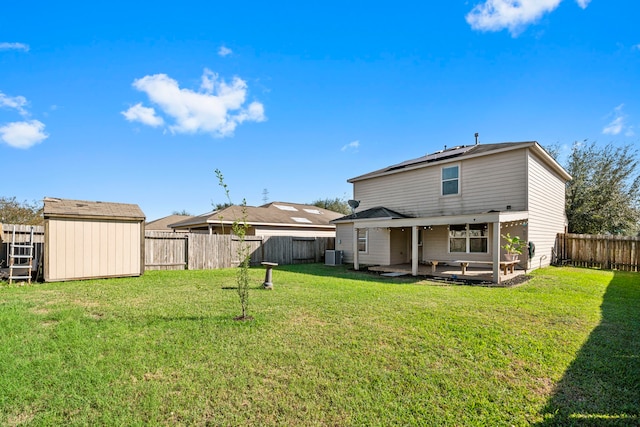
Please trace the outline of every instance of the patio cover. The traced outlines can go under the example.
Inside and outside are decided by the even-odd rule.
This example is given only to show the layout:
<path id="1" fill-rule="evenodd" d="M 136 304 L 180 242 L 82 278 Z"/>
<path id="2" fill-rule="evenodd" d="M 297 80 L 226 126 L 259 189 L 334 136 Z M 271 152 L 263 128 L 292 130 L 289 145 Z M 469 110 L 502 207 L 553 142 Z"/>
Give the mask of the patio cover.
<path id="1" fill-rule="evenodd" d="M 388 217 L 363 219 L 343 217 L 332 222 L 354 222 L 354 229 L 403 227 L 412 229 L 412 273 L 415 277 L 418 273 L 418 227 L 456 224 L 493 223 L 493 230 L 492 239 L 494 248 L 498 248 L 500 244 L 500 227 L 502 223 L 521 221 L 528 221 L 529 217 L 528 211 L 498 211 L 482 213 L 459 215 L 411 218 L 392 218 Z M 500 250 L 493 250 L 493 282 L 500 283 Z M 359 270 L 358 252 L 354 250 L 354 269 Z M 353 247 L 357 249 L 357 232 L 354 232 L 354 240 Z"/>

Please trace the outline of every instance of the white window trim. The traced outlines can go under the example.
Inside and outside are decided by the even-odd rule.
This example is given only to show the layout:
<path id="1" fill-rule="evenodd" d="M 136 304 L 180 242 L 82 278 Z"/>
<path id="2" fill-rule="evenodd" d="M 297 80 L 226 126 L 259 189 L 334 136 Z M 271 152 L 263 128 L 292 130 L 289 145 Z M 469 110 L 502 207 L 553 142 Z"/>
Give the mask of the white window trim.
<path id="1" fill-rule="evenodd" d="M 460 163 L 455 163 L 442 166 L 440 170 L 440 197 L 453 197 L 460 196 L 462 192 L 461 185 L 461 179 L 462 169 Z M 442 176 L 444 169 L 448 168 L 452 168 L 457 166 L 458 170 L 458 177 L 456 178 L 458 182 L 458 192 L 454 194 L 443 194 L 443 183 L 446 181 L 451 181 L 454 179 L 444 180 Z"/>
<path id="2" fill-rule="evenodd" d="M 357 249 L 359 253 L 367 254 L 368 252 L 368 229 L 364 228 L 365 229 L 357 229 L 356 233 L 358 233 L 357 236 L 358 247 Z M 361 240 L 363 241 L 364 241 L 365 250 L 363 251 L 359 250 L 359 248 Z M 364 231 L 364 237 L 362 240 L 359 235 L 360 231 Z"/>
<path id="3" fill-rule="evenodd" d="M 465 252 L 451 252 L 451 237 L 449 233 L 450 231 L 448 226 L 447 230 L 447 236 L 448 254 L 491 254 L 489 236 L 477 237 L 471 237 L 470 232 L 470 224 L 468 222 L 465 226 L 465 230 L 466 248 Z M 487 252 L 470 252 L 471 242 L 470 244 L 472 238 L 481 238 L 487 240 Z M 487 222 L 487 231 L 489 226 Z M 463 237 L 457 237 L 460 239 Z"/>

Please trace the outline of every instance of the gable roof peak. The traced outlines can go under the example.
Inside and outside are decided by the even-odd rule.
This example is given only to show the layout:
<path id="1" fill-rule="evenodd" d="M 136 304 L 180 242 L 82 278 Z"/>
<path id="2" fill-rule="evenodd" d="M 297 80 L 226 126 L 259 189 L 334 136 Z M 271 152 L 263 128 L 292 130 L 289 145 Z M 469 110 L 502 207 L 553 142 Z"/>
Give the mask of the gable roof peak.
<path id="1" fill-rule="evenodd" d="M 487 144 L 482 144 L 460 145 L 455 147 L 437 151 L 433 153 L 417 158 L 412 159 L 393 165 L 362 175 L 346 180 L 351 183 L 364 179 L 375 177 L 384 174 L 438 163 L 471 156 L 480 156 L 489 154 L 494 151 L 515 149 L 538 145 L 537 141 L 527 141 L 523 142 L 507 142 Z"/>

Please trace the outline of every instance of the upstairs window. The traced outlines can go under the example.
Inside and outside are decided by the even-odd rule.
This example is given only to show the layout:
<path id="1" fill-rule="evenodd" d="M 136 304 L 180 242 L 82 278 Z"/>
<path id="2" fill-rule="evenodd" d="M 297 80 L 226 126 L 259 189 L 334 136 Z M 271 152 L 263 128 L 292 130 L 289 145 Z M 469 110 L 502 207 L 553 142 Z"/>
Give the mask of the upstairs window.
<path id="1" fill-rule="evenodd" d="M 455 165 L 457 166 L 445 167 L 442 168 L 442 195 L 455 195 L 459 194 L 459 166 Z"/>

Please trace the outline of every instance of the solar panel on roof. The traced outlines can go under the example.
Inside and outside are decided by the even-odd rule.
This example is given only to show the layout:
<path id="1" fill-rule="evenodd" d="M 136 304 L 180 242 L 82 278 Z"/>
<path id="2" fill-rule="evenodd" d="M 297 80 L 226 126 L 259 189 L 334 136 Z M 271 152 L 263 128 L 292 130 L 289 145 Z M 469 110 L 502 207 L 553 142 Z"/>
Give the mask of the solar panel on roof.
<path id="1" fill-rule="evenodd" d="M 443 150 L 430 154 L 424 156 L 419 158 L 406 161 L 390 167 L 386 170 L 394 170 L 399 169 L 416 164 L 432 162 L 435 161 L 458 156 L 466 152 L 475 147 L 475 145 L 470 145 L 468 146 L 460 146 L 445 150 Z"/>

